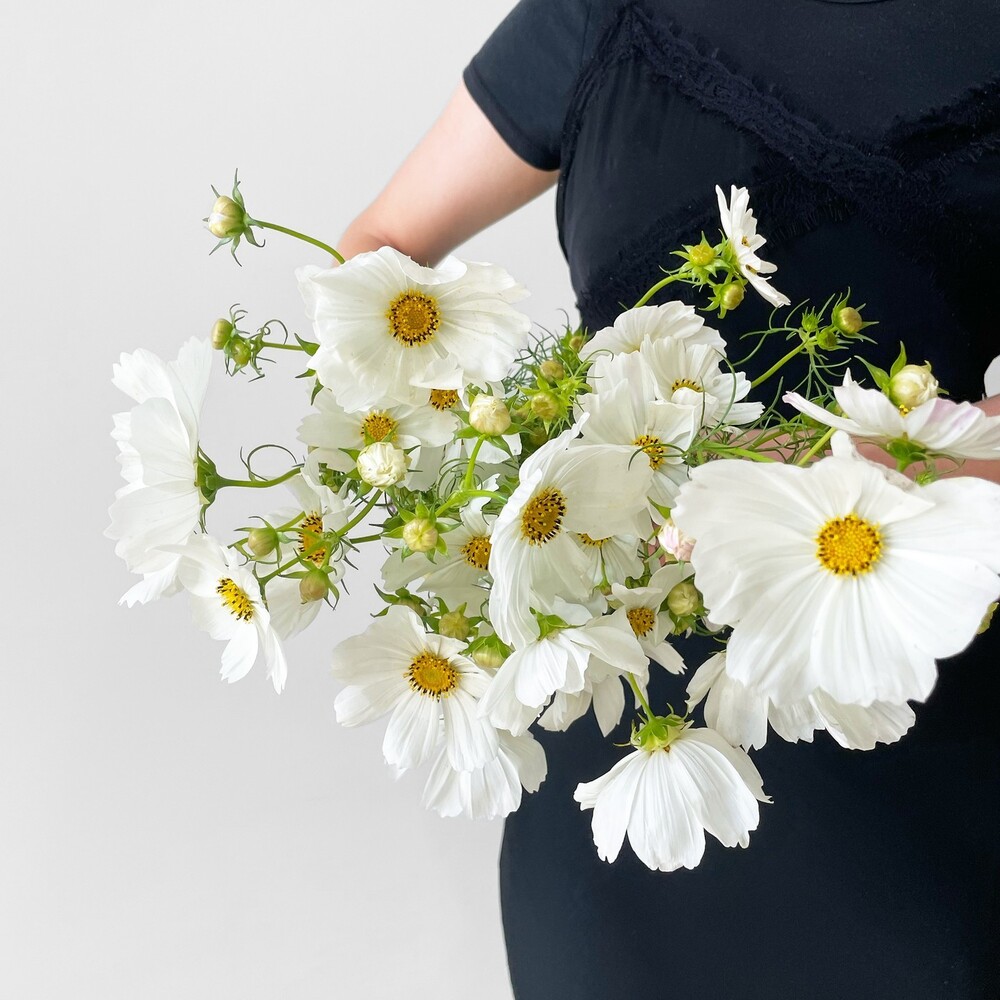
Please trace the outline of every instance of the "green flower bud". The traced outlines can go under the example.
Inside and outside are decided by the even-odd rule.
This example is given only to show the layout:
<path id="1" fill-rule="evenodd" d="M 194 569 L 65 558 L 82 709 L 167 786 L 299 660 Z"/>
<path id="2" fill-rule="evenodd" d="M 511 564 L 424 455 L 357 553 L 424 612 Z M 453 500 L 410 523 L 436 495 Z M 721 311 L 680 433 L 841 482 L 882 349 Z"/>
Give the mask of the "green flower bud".
<path id="1" fill-rule="evenodd" d="M 427 518 L 416 517 L 406 523 L 402 529 L 402 538 L 406 545 L 414 552 L 431 552 L 438 543 L 438 532 L 434 522 Z"/>
<path id="2" fill-rule="evenodd" d="M 320 569 L 313 569 L 300 579 L 299 584 L 300 597 L 304 603 L 308 603 L 324 599 L 328 594 L 330 585 L 328 575 Z"/>
<path id="3" fill-rule="evenodd" d="M 580 334 L 575 334 L 569 338 L 568 343 L 569 348 L 578 353 L 585 343 L 585 338 Z"/>
<path id="4" fill-rule="evenodd" d="M 990 605 L 976 634 L 983 634 L 989 629 L 994 615 L 998 607 L 998 603 L 996 601 Z"/>
<path id="5" fill-rule="evenodd" d="M 472 631 L 470 621 L 461 611 L 456 610 L 442 615 L 438 629 L 439 634 L 445 637 L 462 640 L 468 639 Z"/>
<path id="6" fill-rule="evenodd" d="M 723 308 L 729 311 L 736 309 L 742 302 L 744 298 L 744 289 L 741 283 L 735 282 L 723 287 L 719 296 L 719 300 Z"/>
<path id="7" fill-rule="evenodd" d="M 252 361 L 252 351 L 248 342 L 243 338 L 238 335 L 232 335 L 225 348 L 226 353 L 238 370 L 244 367 Z"/>
<path id="8" fill-rule="evenodd" d="M 245 210 L 231 198 L 225 195 L 217 197 L 208 220 L 208 227 L 210 232 L 219 239 L 229 239 L 243 234 L 247 230 Z"/>
<path id="9" fill-rule="evenodd" d="M 843 333 L 849 336 L 855 335 L 861 330 L 863 323 L 862 316 L 858 310 L 849 306 L 842 306 L 834 311 L 833 316 L 834 325 Z"/>
<path id="10" fill-rule="evenodd" d="M 839 342 L 837 331 L 832 328 L 827 328 L 816 334 L 816 345 L 823 350 L 833 350 L 837 348 Z"/>
<path id="11" fill-rule="evenodd" d="M 669 610 L 675 617 L 680 618 L 696 614 L 702 608 L 702 596 L 694 584 L 688 580 L 684 580 L 674 586 L 667 596 L 667 606 Z"/>
<path id="12" fill-rule="evenodd" d="M 248 532 L 247 543 L 248 547 L 255 558 L 260 559 L 269 555 L 277 548 L 279 539 L 276 530 L 269 526 L 255 527 Z"/>
<path id="13" fill-rule="evenodd" d="M 549 381 L 557 381 L 561 379 L 565 376 L 565 370 L 562 364 L 553 359 L 548 359 L 541 363 L 539 370 L 542 376 Z"/>
<path id="14" fill-rule="evenodd" d="M 716 253 L 714 248 L 703 239 L 699 244 L 692 246 L 688 248 L 690 261 L 694 266 L 703 267 L 710 265 L 716 258 Z"/>
<path id="15" fill-rule="evenodd" d="M 531 400 L 531 409 L 533 414 L 537 417 L 545 421 L 550 421 L 554 419 L 559 415 L 560 409 L 558 398 L 547 392 L 542 392 L 533 396 Z"/>
<path id="16" fill-rule="evenodd" d="M 233 333 L 234 327 L 230 320 L 221 318 L 215 321 L 211 331 L 211 343 L 213 348 L 217 350 L 221 350 L 225 347 Z"/>
<path id="17" fill-rule="evenodd" d="M 471 655 L 474 662 L 479 666 L 485 669 L 497 669 L 503 664 L 507 656 L 506 651 L 496 637 L 486 637 L 474 649 Z"/>

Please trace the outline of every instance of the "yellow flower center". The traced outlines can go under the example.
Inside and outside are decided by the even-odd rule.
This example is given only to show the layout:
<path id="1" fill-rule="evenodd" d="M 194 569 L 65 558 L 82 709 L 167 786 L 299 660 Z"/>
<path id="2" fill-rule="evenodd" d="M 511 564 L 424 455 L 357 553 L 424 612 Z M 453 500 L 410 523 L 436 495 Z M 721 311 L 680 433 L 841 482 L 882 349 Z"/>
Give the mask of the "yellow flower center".
<path id="1" fill-rule="evenodd" d="M 610 540 L 609 538 L 595 539 L 585 533 L 578 533 L 576 537 L 584 545 L 590 547 L 602 548 L 606 542 Z"/>
<path id="2" fill-rule="evenodd" d="M 487 571 L 491 550 L 491 542 L 487 536 L 473 536 L 459 550 L 466 563 L 476 569 L 482 571 Z"/>
<path id="3" fill-rule="evenodd" d="M 910 411 L 911 413 L 911 408 L 901 404 L 897 407 L 900 415 L 905 417 Z"/>
<path id="4" fill-rule="evenodd" d="M 844 517 L 830 520 L 820 530 L 816 539 L 816 556 L 823 567 L 835 575 L 848 575 L 855 576 L 868 572 L 881 556 L 883 545 L 879 527 L 852 513 Z"/>
<path id="5" fill-rule="evenodd" d="M 459 686 L 459 672 L 448 659 L 426 650 L 416 656 L 411 663 L 406 675 L 410 688 L 419 694 L 438 699 L 447 696 Z"/>
<path id="6" fill-rule="evenodd" d="M 521 519 L 522 535 L 530 544 L 537 545 L 543 544 L 553 539 L 561 531 L 561 524 L 566 512 L 566 502 L 562 493 L 554 487 L 548 487 L 529 501 L 524 510 Z"/>
<path id="7" fill-rule="evenodd" d="M 389 440 L 394 437 L 397 426 L 396 422 L 386 411 L 372 411 L 363 420 L 361 426 L 361 435 L 374 443 Z"/>
<path id="8" fill-rule="evenodd" d="M 428 343 L 434 336 L 441 324 L 441 316 L 435 299 L 421 292 L 411 289 L 398 295 L 390 304 L 387 314 L 391 335 L 405 347 L 419 346 Z"/>
<path id="9" fill-rule="evenodd" d="M 253 603 L 245 591 L 230 578 L 221 578 L 216 589 L 222 598 L 223 603 L 237 619 L 249 623 L 254 617 L 254 608 Z"/>
<path id="10" fill-rule="evenodd" d="M 436 409 L 443 411 L 453 408 L 459 401 L 459 395 L 457 391 L 452 389 L 432 389 L 430 392 L 430 404 Z"/>
<path id="11" fill-rule="evenodd" d="M 317 565 L 322 565 L 326 558 L 326 547 L 319 545 L 323 532 L 323 521 L 322 514 L 317 512 L 311 512 L 304 517 L 298 530 L 300 538 L 299 552 L 303 558 Z"/>
<path id="12" fill-rule="evenodd" d="M 626 611 L 626 616 L 636 636 L 643 637 L 652 631 L 655 625 L 656 619 L 655 613 L 650 608 L 644 607 L 636 607 Z"/>
<path id="13" fill-rule="evenodd" d="M 698 392 L 703 392 L 704 390 L 702 386 L 697 382 L 686 378 L 677 378 L 672 385 L 672 391 L 676 392 L 681 389 L 686 388 Z"/>
<path id="14" fill-rule="evenodd" d="M 634 440 L 633 444 L 646 453 L 650 464 L 653 470 L 657 470 L 666 458 L 667 452 L 667 447 L 658 437 L 646 434 L 642 434 Z"/>

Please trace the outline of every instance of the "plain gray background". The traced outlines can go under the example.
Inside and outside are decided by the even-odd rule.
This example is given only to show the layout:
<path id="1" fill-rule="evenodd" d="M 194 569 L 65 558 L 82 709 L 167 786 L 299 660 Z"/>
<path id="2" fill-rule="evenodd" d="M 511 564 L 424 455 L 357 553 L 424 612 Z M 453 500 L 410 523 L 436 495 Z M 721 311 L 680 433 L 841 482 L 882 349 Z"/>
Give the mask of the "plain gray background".
<path id="1" fill-rule="evenodd" d="M 199 221 L 239 166 L 250 212 L 333 240 L 376 192 L 443 106 L 466 61 L 512 4 L 511 0 L 258 3 L 72 4 L 67 0 L 0 12 L 0 134 L 2 367 L 4 684 L 0 692 L 0 997 L 86 1000 L 272 1000 L 276 998 L 509 998 L 494 871 L 501 825 L 441 820 L 421 809 L 417 775 L 394 782 L 380 759 L 381 726 L 349 731 L 335 726 L 328 651 L 337 640 L 362 628 L 374 604 L 359 573 L 354 595 L 291 645 L 288 690 L 277 698 L 259 669 L 231 688 L 218 680 L 220 646 L 192 626 L 183 597 L 128 611 L 115 603 L 131 581 L 102 535 L 117 476 L 110 415 L 126 403 L 109 382 L 117 354 L 143 345 L 168 358 L 238 300 L 258 322 L 276 315 L 305 332 L 292 269 L 323 257 L 276 235 L 264 251 L 245 248 L 239 270 L 224 251 L 207 258 L 213 241 Z M 527 307 L 537 322 L 554 326 L 573 300 L 556 240 L 551 194 L 468 244 L 463 255 L 504 264 L 535 292 Z M 206 449 L 233 475 L 237 447 L 268 440 L 292 444 L 305 405 L 304 385 L 274 376 L 251 386 L 216 376 L 205 417 Z M 242 497 L 214 512 L 209 526 L 222 531 L 247 510 Z M 282 489 L 257 509 L 283 504 Z"/>
<path id="2" fill-rule="evenodd" d="M 325 258 L 304 245 L 274 235 L 265 250 L 244 249 L 240 270 L 202 227 L 213 200 L 209 184 L 226 191 L 238 166 L 251 212 L 334 241 L 355 213 L 371 199 L 444 105 L 465 63 L 513 4 L 511 0 L 398 2 L 71 4 L 3 5 L 0 15 L 1 133 L 0 305 L 3 339 L 0 427 L 3 434 L 3 684 L 0 690 L 0 996 L 29 1000 L 255 1000 L 335 998 L 510 998 L 495 881 L 501 825 L 441 819 L 420 807 L 421 776 L 393 780 L 380 757 L 381 726 L 346 731 L 335 724 L 328 652 L 338 639 L 364 628 L 373 605 L 363 573 L 355 577 L 355 595 L 291 645 L 288 689 L 278 698 L 259 668 L 233 687 L 218 680 L 220 645 L 194 628 L 183 596 L 131 611 L 116 605 L 131 579 L 102 534 L 118 477 L 110 415 L 127 403 L 109 381 L 118 353 L 144 346 L 168 358 L 238 300 L 257 321 L 276 316 L 307 333 L 292 268 Z M 252 386 L 216 377 L 204 421 L 207 451 L 234 476 L 238 446 L 269 440 L 294 445 L 296 425 L 308 407 L 305 383 L 274 376 Z M 502 262 L 536 293 L 526 306 L 534 318 L 551 326 L 573 302 L 554 230 L 550 195 L 462 249 L 466 257 Z M 224 531 L 245 511 L 285 504 L 281 486 L 259 507 L 225 503 L 208 525 Z"/>

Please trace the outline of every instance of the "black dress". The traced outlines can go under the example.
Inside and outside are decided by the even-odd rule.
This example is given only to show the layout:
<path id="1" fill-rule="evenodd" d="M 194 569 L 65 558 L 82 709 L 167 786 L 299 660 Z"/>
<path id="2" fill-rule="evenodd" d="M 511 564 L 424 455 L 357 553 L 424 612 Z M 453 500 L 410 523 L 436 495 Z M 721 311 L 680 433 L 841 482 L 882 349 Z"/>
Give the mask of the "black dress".
<path id="1" fill-rule="evenodd" d="M 747 185 L 777 273 L 773 283 L 793 300 L 821 300 L 848 286 L 879 326 L 870 359 L 888 365 L 903 339 L 913 360 L 929 359 L 952 398 L 981 398 L 984 371 L 1000 346 L 1000 0 L 647 0 L 523 0 L 474 59 L 464 75 L 469 91 L 514 151 L 539 169 L 560 169 L 558 224 L 584 324 L 596 331 L 651 285 L 673 248 L 719 230 L 713 185 Z M 620 756 L 625 729 L 604 740 L 590 716 L 559 735 L 540 733 L 549 757 L 549 778 L 507 822 L 501 860 L 503 914 L 512 981 L 518 1000 L 623 1000 L 642 996 L 701 1000 L 998 1000 L 1000 981 L 1000 625 L 943 666 L 937 688 L 900 744 L 850 753 L 820 733 L 813 744 L 786 745 L 775 737 L 754 757 L 772 799 L 747 850 L 728 850 L 711 840 L 699 869 L 665 874 L 647 871 L 626 848 L 614 866 L 599 861 L 590 836 L 590 818 L 571 798 L 576 784 L 604 773 Z M 749 292 L 746 302 L 721 325 L 724 334 L 765 327 L 768 309 Z M 685 680 L 658 673 L 653 705 L 682 704 Z M 692 668 L 708 653 L 687 642 L 679 647 Z M 770 358 L 758 355 L 750 372 L 762 371 Z"/>

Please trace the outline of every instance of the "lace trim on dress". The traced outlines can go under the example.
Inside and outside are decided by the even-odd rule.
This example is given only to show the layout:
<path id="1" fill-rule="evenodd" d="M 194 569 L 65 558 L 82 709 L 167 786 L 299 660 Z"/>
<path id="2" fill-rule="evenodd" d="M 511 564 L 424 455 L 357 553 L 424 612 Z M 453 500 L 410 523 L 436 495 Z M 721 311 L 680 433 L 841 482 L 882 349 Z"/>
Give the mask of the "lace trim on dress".
<path id="1" fill-rule="evenodd" d="M 856 215 L 893 240 L 908 257 L 934 258 L 934 246 L 946 245 L 950 234 L 960 233 L 968 244 L 970 224 L 946 211 L 934 195 L 935 185 L 957 162 L 968 162 L 1000 149 L 1000 78 L 975 89 L 954 104 L 932 111 L 913 122 L 896 122 L 879 146 L 859 142 L 795 113 L 777 93 L 732 69 L 702 42 L 686 39 L 675 26 L 659 27 L 636 3 L 625 4 L 607 30 L 578 85 L 568 112 L 563 137 L 562 170 L 557 197 L 557 215 L 562 233 L 565 192 L 586 107 L 614 66 L 640 55 L 656 75 L 707 110 L 721 114 L 760 141 L 764 154 L 751 182 L 758 214 L 768 218 L 768 234 L 773 244 L 805 233 L 829 221 Z M 598 302 L 616 301 L 623 306 L 634 301 L 636 276 L 650 274 L 650 262 L 661 265 L 683 237 L 717 228 L 714 195 L 707 193 L 704 202 L 661 218 L 625 246 L 602 272 L 592 291 L 581 288 L 579 306 L 584 316 L 593 315 Z"/>

